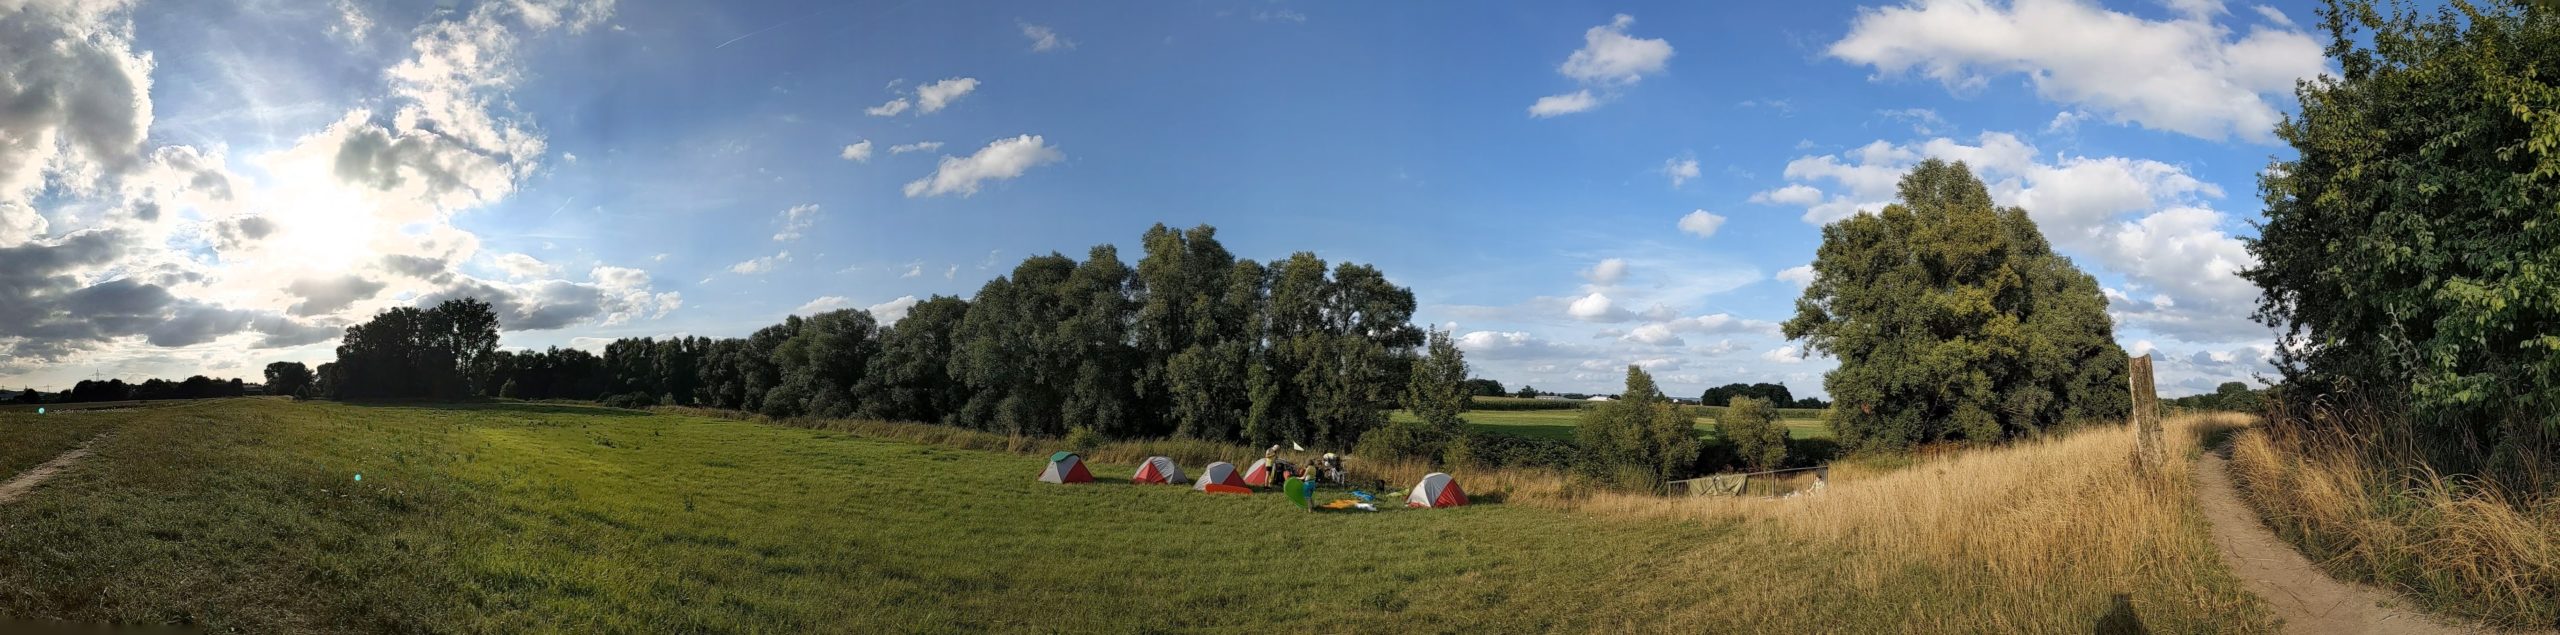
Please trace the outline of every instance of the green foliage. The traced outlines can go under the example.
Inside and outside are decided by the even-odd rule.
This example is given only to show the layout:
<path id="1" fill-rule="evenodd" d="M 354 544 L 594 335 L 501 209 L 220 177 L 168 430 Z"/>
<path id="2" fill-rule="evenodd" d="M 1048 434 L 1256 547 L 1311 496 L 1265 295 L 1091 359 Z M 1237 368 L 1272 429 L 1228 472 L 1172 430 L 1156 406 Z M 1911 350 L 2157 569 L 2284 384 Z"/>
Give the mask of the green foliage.
<path id="1" fill-rule="evenodd" d="M 967 301 L 956 297 L 936 295 L 911 307 L 904 319 L 879 329 L 879 350 L 853 391 L 860 399 L 862 417 L 893 421 L 948 422 L 966 400 L 969 393 L 948 373 L 948 362 L 955 347 L 954 333 L 970 307 Z"/>
<path id="2" fill-rule="evenodd" d="M 481 394 L 477 388 L 493 369 L 499 326 L 492 306 L 475 298 L 449 299 L 430 309 L 400 307 L 385 311 L 366 322 L 348 328 L 337 351 L 337 361 L 328 366 L 324 383 L 333 396 L 353 398 L 416 398 L 455 399 Z"/>
<path id="3" fill-rule="evenodd" d="M 2252 390 L 2245 383 L 2233 381 L 2220 384 L 2215 392 L 2187 396 L 2164 400 L 2163 403 L 2169 406 L 2198 410 L 2214 410 L 2247 413 L 2258 413 L 2263 411 L 2270 391 Z"/>
<path id="4" fill-rule="evenodd" d="M 300 362 L 274 362 L 264 368 L 264 382 L 266 394 L 298 397 L 305 396 L 313 387 L 314 374 L 306 365 Z"/>
<path id="5" fill-rule="evenodd" d="M 1692 417 L 1660 393 L 1649 373 L 1632 364 L 1627 370 L 1626 387 L 1620 398 L 1585 411 L 1575 430 L 1575 442 L 1581 453 L 1578 464 L 1582 472 L 1618 488 L 1636 490 L 1654 490 L 1692 468 L 1699 453 L 1699 441 Z"/>
<path id="6" fill-rule="evenodd" d="M 2418 426 L 2442 468 L 2461 471 L 2504 465 L 2509 473 L 2542 472 L 2519 464 L 2560 456 L 2560 345 L 2560 221 L 2553 215 L 2560 193 L 2560 21 L 2517 2 L 2459 3 L 2441 11 L 2341 0 L 2323 9 L 2329 56 L 2342 72 L 2306 81 L 2296 89 L 2302 112 L 2275 129 L 2297 156 L 2274 162 L 2260 178 L 2267 220 L 2247 246 L 2259 263 L 2241 273 L 2263 290 L 2258 319 L 2285 332 L 2278 362 L 2290 394 L 2310 399 L 2352 391 Z"/>
<path id="7" fill-rule="evenodd" d="M 1464 381 L 1463 386 L 1463 392 L 1469 396 L 1496 397 L 1508 396 L 1510 394 L 1499 381 L 1481 378 L 1472 378 Z"/>
<path id="8" fill-rule="evenodd" d="M 2075 420 L 2120 418 L 2129 409 L 2123 352 L 2114 342 L 2112 324 L 2096 281 L 2050 248 L 2023 208 L 1995 208 L 1984 185 L 1963 165 L 1931 159 L 1914 168 L 1900 183 L 1900 201 L 1875 214 L 1863 213 L 1825 227 L 1814 267 L 1816 277 L 1797 304 L 1797 315 L 1784 325 L 1786 335 L 1841 361 L 1824 383 L 1838 405 L 1832 421 L 1842 443 L 1851 449 L 1902 448 L 1937 440 L 1994 441 Z"/>
<path id="9" fill-rule="evenodd" d="M 1061 440 L 1066 447 L 1078 453 L 1089 453 L 1102 445 L 1107 439 L 1104 435 L 1091 428 L 1083 427 L 1077 427 L 1069 430 L 1067 434 Z"/>
<path id="10" fill-rule="evenodd" d="M 1717 418 L 1718 435 L 1731 445 L 1736 455 L 1750 470 L 1759 471 L 1775 469 L 1783 464 L 1787 456 L 1787 428 L 1781 424 L 1770 401 L 1751 397 L 1736 396 L 1729 399 L 1728 406 Z"/>
<path id="11" fill-rule="evenodd" d="M 1529 399 L 1538 397 L 1545 394 L 1532 386 L 1527 385 L 1523 385 L 1513 396 L 1524 399 Z"/>

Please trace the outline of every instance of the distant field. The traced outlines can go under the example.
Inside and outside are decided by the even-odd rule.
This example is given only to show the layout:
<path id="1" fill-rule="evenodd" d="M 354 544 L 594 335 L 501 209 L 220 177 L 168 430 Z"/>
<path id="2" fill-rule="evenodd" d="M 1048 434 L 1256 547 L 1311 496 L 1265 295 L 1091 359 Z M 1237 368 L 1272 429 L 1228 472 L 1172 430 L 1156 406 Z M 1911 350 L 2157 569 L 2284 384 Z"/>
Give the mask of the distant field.
<path id="1" fill-rule="evenodd" d="M 1806 499 L 1650 509 L 1679 501 L 1604 497 L 1577 513 L 1524 504 L 1320 515 L 1286 507 L 1277 495 L 1226 497 L 1122 482 L 1130 465 L 1094 464 L 1100 483 L 1064 487 L 1034 482 L 1040 459 L 748 422 L 551 404 L 398 407 L 235 399 L 65 417 L 0 414 L 0 430 L 78 421 L 116 431 L 89 459 L 0 513 L 0 618 L 193 624 L 215 632 L 1128 632 L 1269 630 L 1290 632 L 1601 631 L 1752 632 L 2077 631 L 2132 616 L 2155 632 L 2264 632 L 2270 624 L 2202 545 L 2202 527 L 2181 522 L 2177 490 L 2086 486 L 2075 470 L 2121 470 L 2122 462 L 2079 458 L 2122 455 L 2130 436 L 2094 437 L 2044 470 L 1902 470 L 1840 486 L 1837 507 Z M 1968 508 L 1931 510 L 1905 490 L 1967 493 Z M 2167 525 L 2121 522 L 2125 509 L 2171 518 Z M 1967 543 L 1915 548 L 1916 535 L 1953 536 Z M 2022 544 L 2069 545 L 2069 550 L 2008 554 Z M 2045 456 L 2033 445 L 2007 454 Z M 2105 495 L 2104 505 L 2066 498 Z"/>
<path id="2" fill-rule="evenodd" d="M 1462 416 L 1470 425 L 1479 430 L 1530 437 L 1571 440 L 1582 410 L 1534 410 L 1528 411 L 1472 410 Z M 1790 437 L 1800 439 L 1832 437 L 1831 430 L 1817 417 L 1802 417 L 1789 413 L 1821 411 L 1789 409 L 1781 412 L 1781 421 L 1788 426 Z M 1702 416 L 1695 419 L 1701 438 L 1716 438 L 1714 418 Z M 1391 419 L 1402 421 L 1413 420 L 1410 412 L 1399 410 L 1391 413 Z"/>

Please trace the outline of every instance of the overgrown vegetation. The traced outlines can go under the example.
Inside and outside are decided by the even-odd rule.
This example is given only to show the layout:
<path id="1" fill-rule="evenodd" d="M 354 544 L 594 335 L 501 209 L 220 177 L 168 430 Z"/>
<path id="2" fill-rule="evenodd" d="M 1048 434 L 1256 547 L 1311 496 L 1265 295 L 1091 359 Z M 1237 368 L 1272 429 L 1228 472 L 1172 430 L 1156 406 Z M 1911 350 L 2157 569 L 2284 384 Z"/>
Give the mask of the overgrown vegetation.
<path id="1" fill-rule="evenodd" d="M 1660 393 L 1651 375 L 1636 365 L 1627 367 L 1625 389 L 1620 398 L 1585 411 L 1575 430 L 1576 444 L 1581 453 L 1577 467 L 1584 475 L 1617 488 L 1640 491 L 1658 491 L 1665 482 L 1687 474 L 1697 464 L 1699 441 L 1693 417 Z"/>
<path id="2" fill-rule="evenodd" d="M 1900 179 L 1899 200 L 1878 213 L 1861 213 L 1825 227 L 1813 268 L 1815 277 L 1798 301 L 1796 316 L 1784 323 L 1785 336 L 1839 359 L 1839 367 L 1825 375 L 1825 385 L 1837 405 L 1830 420 L 1843 445 L 1853 449 L 1905 449 L 1936 440 L 1997 441 L 2079 420 L 2120 420 L 2128 411 L 2125 352 L 2116 344 L 2105 300 L 2093 278 L 2053 251 L 2024 208 L 1996 208 L 1985 185 L 1963 164 L 1929 158 Z"/>

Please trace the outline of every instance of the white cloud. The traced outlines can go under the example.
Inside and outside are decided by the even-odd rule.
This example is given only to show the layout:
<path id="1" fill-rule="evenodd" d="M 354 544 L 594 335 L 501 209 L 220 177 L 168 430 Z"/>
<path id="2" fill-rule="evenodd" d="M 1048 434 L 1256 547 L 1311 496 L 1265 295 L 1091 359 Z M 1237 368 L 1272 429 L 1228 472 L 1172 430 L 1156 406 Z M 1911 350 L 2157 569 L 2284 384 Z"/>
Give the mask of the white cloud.
<path id="1" fill-rule="evenodd" d="M 1503 359 L 1527 359 L 1549 357 L 1567 352 L 1560 347 L 1526 332 L 1514 331 L 1474 331 L 1456 337 L 1454 343 L 1472 359 L 1498 360 Z"/>
<path id="2" fill-rule="evenodd" d="M 920 86 L 916 89 L 916 109 L 920 115 L 936 112 L 974 91 L 980 83 L 975 78 L 962 77 L 948 79 Z"/>
<path id="3" fill-rule="evenodd" d="M 954 280 L 959 270 L 959 265 L 951 265 L 946 270 L 944 277 L 948 280 Z"/>
<path id="4" fill-rule="evenodd" d="M 925 141 L 913 143 L 894 145 L 889 148 L 889 152 L 893 155 L 911 152 L 929 152 L 939 150 L 944 144 L 938 141 Z"/>
<path id="5" fill-rule="evenodd" d="M 1763 353 L 1760 358 L 1766 361 L 1783 364 L 1793 364 L 1805 361 L 1800 350 L 1794 346 L 1782 346 Z"/>
<path id="6" fill-rule="evenodd" d="M 1950 126 L 1938 113 L 1931 109 L 1917 107 L 1897 110 L 1879 110 L 1878 114 L 1887 118 L 1903 122 L 1911 126 L 1915 134 L 1926 135 L 1942 134 Z"/>
<path id="7" fill-rule="evenodd" d="M 967 198 L 978 192 L 983 182 L 1009 180 L 1020 176 L 1033 167 L 1061 161 L 1065 157 L 1059 150 L 1046 144 L 1042 136 L 1026 135 L 995 141 L 966 158 L 944 156 L 933 175 L 905 184 L 903 191 L 908 198 L 940 196 L 954 193 Z"/>
<path id="8" fill-rule="evenodd" d="M 912 103 L 904 97 L 898 97 L 877 106 L 866 109 L 866 113 L 872 116 L 893 117 L 903 113 L 910 109 Z"/>
<path id="9" fill-rule="evenodd" d="M 1636 20 L 1631 16 L 1619 13 L 1609 24 L 1586 29 L 1584 47 L 1573 52 L 1558 69 L 1561 74 L 1582 82 L 1594 84 L 1635 84 L 1646 74 L 1662 72 L 1675 51 L 1665 40 L 1634 38 L 1625 32 Z"/>
<path id="10" fill-rule="evenodd" d="M 2253 10 L 2270 23 L 2282 28 L 2291 28 L 2295 26 L 2294 22 L 2280 10 L 2268 5 L 2260 4 L 2253 6 Z"/>
<path id="11" fill-rule="evenodd" d="M 744 275 L 760 274 L 771 271 L 779 264 L 790 261 L 790 253 L 786 250 L 771 256 L 760 257 L 737 263 L 731 266 L 728 270 L 733 273 Z"/>
<path id="12" fill-rule="evenodd" d="M 1636 20 L 1631 16 L 1619 13 L 1610 23 L 1585 30 L 1585 46 L 1572 52 L 1558 68 L 1559 73 L 1582 85 L 1584 89 L 1541 98 L 1528 109 L 1532 117 L 1545 117 L 1589 111 L 1606 99 L 1591 92 L 1592 87 L 1614 92 L 1638 83 L 1644 76 L 1663 72 L 1675 51 L 1665 40 L 1637 38 L 1626 33 Z"/>
<path id="13" fill-rule="evenodd" d="M 1603 293 L 1593 292 L 1572 301 L 1567 308 L 1567 314 L 1576 319 L 1597 322 L 1619 322 L 1632 319 L 1633 314 L 1615 306 L 1613 300 Z"/>
<path id="14" fill-rule="evenodd" d="M 822 296 L 802 305 L 793 311 L 795 315 L 811 315 L 852 307 L 854 301 L 842 296 Z"/>
<path id="15" fill-rule="evenodd" d="M 772 237 L 776 242 L 785 242 L 801 238 L 806 230 L 814 224 L 820 208 L 816 203 L 798 205 L 784 210 L 780 215 L 782 229 Z"/>
<path id="16" fill-rule="evenodd" d="M 332 7 L 337 14 L 338 20 L 327 28 L 327 34 L 358 44 L 364 43 L 373 27 L 373 22 L 353 0 L 333 0 Z"/>
<path id="17" fill-rule="evenodd" d="M 2297 80 L 2324 72 L 2322 46 L 2302 32 L 2281 26 L 2253 28 L 2240 37 L 2216 22 L 2220 3 L 2183 3 L 2177 16 L 2163 22 L 2145 19 L 2076 0 L 2020 0 L 2004 5 L 1974 0 L 1911 0 L 1900 6 L 1861 10 L 1848 35 L 1827 49 L 1832 57 L 1873 67 L 1886 75 L 1915 71 L 1961 92 L 1985 87 L 1993 76 L 2022 75 L 2043 97 L 2156 129 L 2216 140 L 2236 136 L 2259 142 L 2273 142 L 2272 128 L 2281 116 L 2267 96 L 2286 96 Z"/>
<path id="18" fill-rule="evenodd" d="M 1811 265 L 1807 264 L 1783 269 L 1775 275 L 1777 279 L 1795 284 L 1800 287 L 1809 285 L 1817 276 Z"/>
<path id="19" fill-rule="evenodd" d="M 1573 92 L 1548 96 L 1538 99 L 1527 111 L 1534 117 L 1541 118 L 1583 112 L 1596 107 L 1599 103 L 1597 98 L 1588 89 Z"/>
<path id="20" fill-rule="evenodd" d="M 840 159 L 858 162 L 866 162 L 873 156 L 873 143 L 868 140 L 862 140 L 852 144 L 844 146 L 840 152 Z"/>
<path id="21" fill-rule="evenodd" d="M 1756 203 L 1798 206 L 1810 206 L 1822 202 L 1822 191 L 1817 188 L 1801 184 L 1791 184 L 1777 189 L 1756 193 L 1750 197 L 1750 201 Z"/>
<path id="22" fill-rule="evenodd" d="M 1682 217 L 1677 224 L 1680 230 L 1697 236 L 1701 238 L 1710 238 L 1715 235 L 1727 219 L 1723 216 L 1714 214 L 1700 208 Z"/>
<path id="23" fill-rule="evenodd" d="M 911 295 L 907 295 L 882 303 L 872 305 L 866 308 L 881 325 L 894 324 L 907 316 L 911 308 L 919 303 L 919 299 Z"/>
<path id="24" fill-rule="evenodd" d="M 1672 187 L 1676 188 L 1697 177 L 1701 174 L 1700 165 L 1694 157 L 1674 157 L 1665 161 L 1661 171 L 1669 178 Z"/>
<path id="25" fill-rule="evenodd" d="M 1049 52 L 1063 50 L 1073 50 L 1076 46 L 1076 42 L 1059 36 L 1053 29 L 1047 26 L 1030 24 L 1026 22 L 1017 22 L 1022 34 L 1032 42 L 1032 51 L 1037 52 Z"/>
<path id="26" fill-rule="evenodd" d="M 916 262 L 908 264 L 908 270 L 900 277 L 905 278 L 915 278 L 920 277 L 923 273 L 923 266 L 921 262 Z"/>
<path id="27" fill-rule="evenodd" d="M 1627 271 L 1628 263 L 1622 258 L 1609 258 L 1603 260 L 1590 269 L 1586 270 L 1582 273 L 1583 277 L 1595 284 L 1604 286 L 1616 284 L 1623 279 Z"/>
<path id="28" fill-rule="evenodd" d="M 509 277 L 518 279 L 543 277 L 557 275 L 560 268 L 545 263 L 531 256 L 520 253 L 504 253 L 494 257 L 493 262 L 497 268 L 506 273 Z"/>

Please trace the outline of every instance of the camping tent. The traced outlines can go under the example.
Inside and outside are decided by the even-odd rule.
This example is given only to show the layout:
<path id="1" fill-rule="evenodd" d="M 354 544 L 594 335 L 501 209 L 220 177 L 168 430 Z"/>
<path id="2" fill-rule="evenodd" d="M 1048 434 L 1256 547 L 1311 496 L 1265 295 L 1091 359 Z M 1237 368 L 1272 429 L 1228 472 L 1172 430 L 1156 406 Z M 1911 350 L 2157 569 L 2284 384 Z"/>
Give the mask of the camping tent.
<path id="1" fill-rule="evenodd" d="M 1425 507 L 1429 508 L 1462 506 L 1468 504 L 1467 497 L 1460 487 L 1445 473 L 1434 472 L 1426 476 L 1413 487 L 1407 501 L 1407 507 Z"/>
<path id="2" fill-rule="evenodd" d="M 1195 489 L 1199 491 L 1217 493 L 1250 493 L 1249 489 L 1232 464 L 1227 462 L 1213 462 L 1206 467 L 1201 478 L 1196 482 Z"/>
<path id="3" fill-rule="evenodd" d="M 1053 454 L 1039 480 L 1051 483 L 1079 483 L 1090 482 L 1094 480 L 1078 455 L 1072 452 L 1062 451 Z"/>
<path id="4" fill-rule="evenodd" d="M 1168 457 L 1154 456 L 1143 462 L 1131 479 L 1134 484 L 1187 484 L 1189 480 L 1174 461 Z"/>
<path id="5" fill-rule="evenodd" d="M 1248 486 L 1267 486 L 1274 485 L 1272 463 L 1271 459 L 1258 459 L 1245 470 L 1244 481 Z"/>

